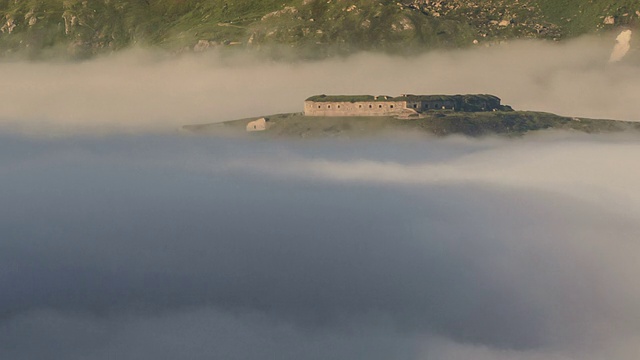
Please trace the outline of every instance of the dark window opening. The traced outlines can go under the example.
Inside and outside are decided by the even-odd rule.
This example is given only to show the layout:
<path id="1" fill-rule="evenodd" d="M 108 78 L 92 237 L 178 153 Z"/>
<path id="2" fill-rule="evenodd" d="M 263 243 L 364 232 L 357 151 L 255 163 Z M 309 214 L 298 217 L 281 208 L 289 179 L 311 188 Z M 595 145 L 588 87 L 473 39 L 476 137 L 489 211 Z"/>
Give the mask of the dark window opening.
<path id="1" fill-rule="evenodd" d="M 390 108 L 394 108 L 394 105 L 390 105 Z"/>
<path id="2" fill-rule="evenodd" d="M 382 105 L 379 105 L 379 108 L 382 108 Z"/>
<path id="3" fill-rule="evenodd" d="M 417 104 L 413 104 L 413 108 L 417 108 Z"/>
<path id="4" fill-rule="evenodd" d="M 372 108 L 372 105 L 369 105 L 369 108 Z"/>

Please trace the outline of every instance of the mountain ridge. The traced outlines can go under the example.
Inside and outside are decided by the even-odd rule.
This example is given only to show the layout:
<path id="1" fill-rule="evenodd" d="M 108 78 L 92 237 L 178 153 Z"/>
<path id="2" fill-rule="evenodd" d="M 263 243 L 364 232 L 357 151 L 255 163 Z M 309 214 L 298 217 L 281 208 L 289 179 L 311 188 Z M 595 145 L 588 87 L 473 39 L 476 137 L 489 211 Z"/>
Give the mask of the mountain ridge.
<path id="1" fill-rule="evenodd" d="M 465 47 L 522 38 L 561 40 L 585 34 L 611 30 L 621 26 L 634 28 L 640 20 L 640 0 L 594 0 L 587 2 L 576 0 L 517 0 L 404 0 L 400 1 L 334 0 L 264 0 L 259 2 L 247 0 L 108 0 L 98 1 L 76 0 L 0 0 L 0 15 L 4 21 L 0 27 L 0 56 L 25 55 L 31 59 L 56 55 L 74 58 L 84 58 L 133 46 L 157 47 L 176 52 L 199 51 L 220 47 L 239 47 L 266 52 L 291 50 L 303 57 L 322 57 L 365 50 L 409 54 L 432 49 Z"/>

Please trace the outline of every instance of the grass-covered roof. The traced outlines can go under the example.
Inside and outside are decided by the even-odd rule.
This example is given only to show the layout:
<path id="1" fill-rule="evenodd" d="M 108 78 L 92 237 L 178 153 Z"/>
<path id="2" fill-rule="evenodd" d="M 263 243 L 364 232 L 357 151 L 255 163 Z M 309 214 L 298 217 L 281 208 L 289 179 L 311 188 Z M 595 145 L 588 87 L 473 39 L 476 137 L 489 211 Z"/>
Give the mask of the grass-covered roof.
<path id="1" fill-rule="evenodd" d="M 467 95 L 404 95 L 396 97 L 364 95 L 318 95 L 308 98 L 307 101 L 322 102 L 362 102 L 385 101 L 450 101 L 466 103 L 479 101 L 494 102 L 500 102 L 499 98 L 493 95 L 485 94 L 471 94 Z"/>
<path id="2" fill-rule="evenodd" d="M 376 97 L 371 95 L 318 95 L 310 97 L 306 101 L 323 102 L 367 102 L 376 101 Z M 382 96 L 378 97 L 378 101 L 386 101 L 391 98 Z"/>

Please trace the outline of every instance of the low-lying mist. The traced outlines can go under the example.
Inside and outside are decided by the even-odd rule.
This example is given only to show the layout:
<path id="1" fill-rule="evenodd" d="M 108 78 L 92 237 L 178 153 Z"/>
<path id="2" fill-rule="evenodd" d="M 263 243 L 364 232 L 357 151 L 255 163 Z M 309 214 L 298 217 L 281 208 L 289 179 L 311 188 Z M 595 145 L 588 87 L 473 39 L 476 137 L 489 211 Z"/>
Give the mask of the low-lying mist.
<path id="1" fill-rule="evenodd" d="M 526 359 L 637 359 L 640 343 L 640 241 L 640 171 L 634 164 L 640 153 L 638 141 L 620 136 L 582 136 L 548 133 L 517 140 L 448 138 L 335 142 L 268 142 L 145 135 L 50 139 L 3 135 L 0 140 L 0 358 L 5 359 L 308 359 Z"/>
<path id="2" fill-rule="evenodd" d="M 0 126 L 18 131 L 45 134 L 62 134 L 84 132 L 170 132 L 185 124 L 218 122 L 233 119 L 277 113 L 302 111 L 302 100 L 313 94 L 370 94 L 493 93 L 517 109 L 547 111 L 569 116 L 639 120 L 640 104 L 635 97 L 640 91 L 640 66 L 630 60 L 608 65 L 609 56 L 615 43 L 615 34 L 596 38 L 584 38 L 562 43 L 519 41 L 500 45 L 445 52 L 435 52 L 409 58 L 367 53 L 322 61 L 286 63 L 259 58 L 255 55 L 224 54 L 215 52 L 197 55 L 169 56 L 149 51 L 136 50 L 78 63 L 14 62 L 0 64 L 2 109 L 0 113 Z"/>

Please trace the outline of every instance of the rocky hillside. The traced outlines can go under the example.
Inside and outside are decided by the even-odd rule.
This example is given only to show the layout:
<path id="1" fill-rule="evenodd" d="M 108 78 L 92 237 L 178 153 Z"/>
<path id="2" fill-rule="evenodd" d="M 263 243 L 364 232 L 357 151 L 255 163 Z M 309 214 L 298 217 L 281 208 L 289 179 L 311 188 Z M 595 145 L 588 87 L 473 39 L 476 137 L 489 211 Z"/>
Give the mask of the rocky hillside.
<path id="1" fill-rule="evenodd" d="M 315 57 L 349 53 L 359 50 L 374 50 L 407 53 L 418 52 L 430 49 L 471 46 L 514 38 L 539 38 L 559 40 L 591 32 L 596 32 L 621 26 L 635 27 L 640 18 L 640 0 L 370 0 L 72 0 L 0 0 L 0 56 L 9 57 L 15 54 L 37 58 L 53 55 L 80 58 L 124 48 L 132 45 L 160 47 L 173 51 L 203 51 L 217 47 L 250 49 L 275 53 L 293 53 L 303 56 Z"/>

